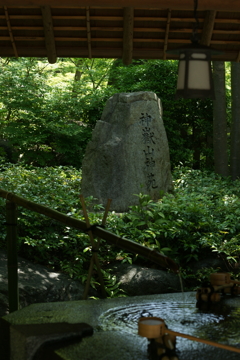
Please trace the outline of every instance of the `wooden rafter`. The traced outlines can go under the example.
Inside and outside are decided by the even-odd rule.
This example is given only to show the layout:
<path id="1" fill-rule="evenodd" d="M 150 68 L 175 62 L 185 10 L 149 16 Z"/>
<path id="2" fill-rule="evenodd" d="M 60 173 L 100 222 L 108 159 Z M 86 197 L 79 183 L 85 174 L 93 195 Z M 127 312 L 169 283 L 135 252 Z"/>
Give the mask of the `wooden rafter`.
<path id="1" fill-rule="evenodd" d="M 12 29 L 9 16 L 7 7 L 5 6 L 4 5 L 5 19 L 6 17 L 7 26 L 9 34 L 10 39 L 14 53 L 14 55 L 17 59 L 18 58 L 18 54 L 15 42 L 12 31 Z"/>
<path id="2" fill-rule="evenodd" d="M 170 27 L 171 15 L 171 11 L 172 10 L 168 9 L 168 13 L 166 27 L 165 38 L 164 42 L 163 57 L 164 61 L 166 58 L 166 54 L 168 43 L 169 31 Z"/>
<path id="3" fill-rule="evenodd" d="M 90 9 L 88 6 L 86 9 L 86 19 L 87 35 L 88 52 L 88 56 L 90 60 L 92 57 L 91 40 L 91 34 L 90 17 Z"/>
<path id="4" fill-rule="evenodd" d="M 50 62 L 56 61 L 57 55 L 63 57 L 101 57 L 122 58 L 126 64 L 131 62 L 132 58 L 153 59 L 166 58 L 166 50 L 173 50 L 191 43 L 192 25 L 195 21 L 193 14 L 193 5 L 191 0 L 191 9 L 186 11 L 180 9 L 177 5 L 182 6 L 185 0 L 175 2 L 176 7 L 169 6 L 174 0 L 167 0 L 167 8 L 159 5 L 166 4 L 163 0 L 157 0 L 156 6 L 151 6 L 149 0 L 142 8 L 138 2 L 137 8 L 131 6 L 133 0 L 128 0 L 128 4 L 124 8 L 122 0 L 118 5 L 113 0 L 109 6 L 99 2 L 97 6 L 92 3 L 84 6 L 84 0 L 79 1 L 73 5 L 72 0 L 67 1 L 59 0 L 51 4 L 51 0 L 44 6 L 46 0 L 41 0 L 41 5 L 37 5 L 34 0 L 30 0 L 24 8 L 24 0 L 17 1 L 18 5 L 7 7 L 9 0 L 5 0 L 5 8 L 8 12 L 5 16 L 4 5 L 0 10 L 0 56 L 25 56 L 48 57 Z M 222 11 L 213 7 L 203 12 L 201 6 L 205 0 L 201 0 L 198 5 L 199 35 L 201 43 L 209 46 L 223 53 L 213 55 L 214 60 L 234 61 L 239 60 L 240 42 L 240 11 L 235 11 L 232 1 L 228 0 L 228 11 Z M 176 59 L 175 53 L 167 53 L 167 59 Z M 213 4 L 213 0 L 208 0 L 208 4 Z M 218 0 L 220 5 L 226 0 Z M 240 3 L 240 1 L 235 0 L 235 4 Z M 6 20 L 7 14 L 8 24 Z"/>
<path id="5" fill-rule="evenodd" d="M 158 33 L 160 32 L 165 33 L 166 33 L 166 28 L 162 27 L 163 28 L 156 27 L 148 28 L 144 27 L 140 27 L 138 28 L 134 28 L 134 32 Z M 52 29 L 55 31 L 87 31 L 87 27 L 86 26 L 82 27 L 78 26 L 59 26 Z M 91 27 L 91 31 L 96 31 L 117 32 L 121 32 L 123 31 L 123 27 L 115 27 L 111 26 L 107 27 L 99 27 L 93 26 L 95 27 Z M 43 30 L 43 27 L 39 26 L 11 26 L 12 31 L 17 30 L 34 31 Z M 212 34 L 240 35 L 240 30 L 222 29 L 214 30 L 212 32 Z M 175 28 L 173 29 L 169 29 L 169 33 L 192 33 L 192 28 Z M 8 26 L 0 26 L 0 30 L 8 30 Z M 199 30 L 199 34 L 203 31 Z"/>
<path id="6" fill-rule="evenodd" d="M 81 15 L 53 15 L 52 18 L 54 20 L 85 20 L 87 16 Z M 9 20 L 41 20 L 41 15 L 22 15 L 9 15 Z M 151 22 L 155 21 L 157 22 L 162 21 L 166 21 L 166 17 L 142 16 L 134 16 L 135 23 L 137 21 L 142 21 Z M 115 16 L 107 15 L 109 16 L 100 15 L 98 16 L 91 16 L 91 20 L 106 21 L 122 21 L 122 16 Z M 216 18 L 214 23 L 223 24 L 240 24 L 240 18 Z M 179 22 L 183 23 L 188 22 L 193 22 L 196 20 L 192 17 L 181 17 L 171 16 L 171 22 Z M 200 23 L 205 21 L 205 17 L 199 17 L 198 19 Z M 5 15 L 0 15 L 0 19 L 5 19 Z"/>
<path id="7" fill-rule="evenodd" d="M 41 6 L 42 17 L 43 21 L 43 25 L 45 37 L 45 44 L 49 63 L 54 64 L 57 60 L 57 55 L 55 42 L 54 35 L 52 18 L 50 6 Z"/>
<path id="8" fill-rule="evenodd" d="M 214 26 L 216 15 L 216 11 L 212 10 L 214 11 L 207 11 L 206 14 L 204 22 L 203 27 L 201 38 L 201 44 L 206 46 L 210 46 L 210 44 L 212 37 Z"/>
<path id="9" fill-rule="evenodd" d="M 56 6 L 60 7 L 63 6 L 71 7 L 75 7 L 79 6 L 79 0 L 0 0 L 0 6 Z M 200 10 L 235 11 L 240 11 L 240 2 L 235 0 L 200 0 L 198 6 L 199 11 Z M 148 0 L 147 5 L 150 8 L 165 9 L 169 8 L 179 10 L 193 10 L 193 0 Z M 115 7 L 113 6 L 119 7 L 119 1 L 115 0 L 81 0 L 80 5 L 85 7 L 90 6 Z M 146 8 L 146 0 L 121 0 L 121 7 L 131 7 Z"/>
<path id="10" fill-rule="evenodd" d="M 129 7 L 126 7 L 125 9 L 124 7 L 123 24 L 124 24 L 123 29 L 123 49 L 122 58 L 123 64 L 128 65 L 132 62 L 133 46 L 133 38 L 134 18 L 134 9 Z"/>

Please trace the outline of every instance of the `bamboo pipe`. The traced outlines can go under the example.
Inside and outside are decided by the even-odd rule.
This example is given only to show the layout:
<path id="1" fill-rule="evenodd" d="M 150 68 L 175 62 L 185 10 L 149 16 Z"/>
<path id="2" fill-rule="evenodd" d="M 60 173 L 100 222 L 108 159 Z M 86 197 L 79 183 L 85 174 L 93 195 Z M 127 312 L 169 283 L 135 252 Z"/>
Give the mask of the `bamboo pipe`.
<path id="1" fill-rule="evenodd" d="M 91 277 L 93 270 L 94 262 L 94 258 L 92 257 L 90 261 L 89 269 L 88 270 L 88 274 L 84 290 L 83 298 L 81 299 L 86 300 L 87 298 L 90 285 Z"/>
<path id="2" fill-rule="evenodd" d="M 141 336 L 149 338 L 157 338 L 162 336 L 166 334 L 168 334 L 185 338 L 189 340 L 190 340 L 202 343 L 212 346 L 227 350 L 234 352 L 240 353 L 240 348 L 236 348 L 232 346 L 226 345 L 212 341 L 195 337 L 190 335 L 177 332 L 174 331 L 167 328 L 163 319 L 156 317 L 143 317 L 139 319 L 138 328 L 138 334 Z"/>
<path id="3" fill-rule="evenodd" d="M 196 294 L 196 298 L 199 302 L 201 300 L 206 302 L 210 301 L 212 302 L 216 302 L 220 301 L 221 297 L 220 293 L 215 292 L 215 293 L 210 294 L 210 298 L 209 299 L 209 295 L 205 293 L 206 294 L 202 293 L 198 293 Z"/>
<path id="4" fill-rule="evenodd" d="M 210 274 L 210 282 L 212 286 L 226 285 L 235 284 L 240 284 L 240 281 L 234 280 L 231 279 L 231 275 L 228 273 L 214 273 Z"/>
<path id="5" fill-rule="evenodd" d="M 240 284 L 240 281 L 235 280 L 231 280 L 231 283 L 236 284 Z"/>
<path id="6" fill-rule="evenodd" d="M 118 236 L 100 227 L 97 226 L 91 229 L 94 234 L 95 235 L 103 239 L 108 243 L 119 247 L 129 251 L 140 255 L 162 266 L 163 267 L 168 268 L 177 274 L 179 271 L 179 265 L 172 260 L 168 257 L 161 254 L 154 250 L 150 249 L 130 240 Z M 7 191 L 0 189 L 0 197 L 4 198 L 28 209 L 44 215 L 61 222 L 67 225 L 83 231 L 86 231 L 88 227 L 87 227 L 86 223 L 80 220 L 72 218 L 62 213 L 44 206 L 25 199 Z"/>
<path id="7" fill-rule="evenodd" d="M 229 288 L 234 286 L 234 284 L 230 283 L 229 284 L 218 286 L 212 286 L 212 288 L 213 288 L 215 292 L 222 290 L 226 288 Z M 199 288 L 199 293 L 206 294 L 213 292 L 211 291 L 213 290 L 209 287 L 202 287 L 204 288 Z"/>
<path id="8" fill-rule="evenodd" d="M 86 299 L 89 289 L 91 279 L 93 270 L 93 266 L 94 262 L 95 262 L 97 269 L 99 279 L 102 293 L 103 297 L 107 298 L 107 294 L 105 289 L 104 280 L 102 274 L 101 269 L 97 255 L 98 254 L 94 251 L 99 249 L 98 248 L 98 242 L 95 242 L 92 231 L 91 230 L 88 232 L 93 252 L 89 269 L 87 281 L 84 292 L 83 299 Z M 87 212 L 83 195 L 80 195 L 80 199 L 85 219 L 88 228 L 90 228 L 90 223 Z M 107 216 L 106 215 L 106 210 L 105 212 L 103 220 L 104 221 L 106 221 Z"/>
<path id="9" fill-rule="evenodd" d="M 167 329 L 166 328 L 166 333 L 181 337 L 194 341 L 206 344 L 212 346 L 217 347 L 222 349 L 227 350 L 234 352 L 240 353 L 240 348 L 238 348 L 231 346 L 219 343 L 204 339 L 199 338 L 189 335 L 180 333 Z"/>
<path id="10" fill-rule="evenodd" d="M 102 225 L 105 225 L 106 223 L 108 212 L 109 212 L 112 199 L 108 199 L 107 204 L 105 208 L 104 216 L 103 217 L 102 221 Z"/>
<path id="11" fill-rule="evenodd" d="M 178 264 L 168 257 L 161 254 L 156 251 L 143 246 L 137 243 L 132 241 L 125 238 L 122 238 L 106 230 L 99 227 L 96 227 L 93 232 L 98 236 L 103 239 L 108 243 L 127 250 L 134 253 L 138 254 L 164 267 L 169 269 L 176 273 L 179 273 L 180 268 Z"/>

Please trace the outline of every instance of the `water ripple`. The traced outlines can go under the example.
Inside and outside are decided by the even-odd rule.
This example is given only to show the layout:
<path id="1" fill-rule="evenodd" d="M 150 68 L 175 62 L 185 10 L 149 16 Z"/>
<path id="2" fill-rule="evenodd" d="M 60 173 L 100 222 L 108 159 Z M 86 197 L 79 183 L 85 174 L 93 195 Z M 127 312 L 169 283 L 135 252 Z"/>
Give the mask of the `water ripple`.
<path id="1" fill-rule="evenodd" d="M 240 310 L 222 303 L 216 304 L 213 308 L 205 310 L 199 310 L 193 302 L 156 301 L 142 304 L 133 304 L 129 306 L 112 308 L 101 315 L 99 319 L 101 324 L 100 328 L 104 331 L 118 331 L 133 334 L 138 334 L 138 321 L 141 316 L 154 316 L 162 318 L 170 330 L 198 337 L 203 339 L 207 339 L 236 347 L 240 347 Z M 200 343 L 191 341 L 177 336 L 177 347 L 180 351 L 180 360 L 197 360 L 201 359 L 210 360 L 214 359 L 223 360 L 240 360 L 239 354 Z"/>
<path id="2" fill-rule="evenodd" d="M 127 307 L 119 307 L 110 309 L 101 315 L 99 319 L 103 330 L 112 330 L 125 331 L 137 334 L 138 319 L 142 316 L 155 316 L 163 319 L 170 329 L 181 332 L 185 332 L 191 328 L 192 331 L 195 328 L 199 328 L 206 325 L 215 324 L 225 320 L 225 316 L 220 314 L 208 313 L 200 312 L 195 306 L 195 304 L 189 303 L 181 304 L 177 302 L 151 302 L 143 304 L 134 304 Z"/>

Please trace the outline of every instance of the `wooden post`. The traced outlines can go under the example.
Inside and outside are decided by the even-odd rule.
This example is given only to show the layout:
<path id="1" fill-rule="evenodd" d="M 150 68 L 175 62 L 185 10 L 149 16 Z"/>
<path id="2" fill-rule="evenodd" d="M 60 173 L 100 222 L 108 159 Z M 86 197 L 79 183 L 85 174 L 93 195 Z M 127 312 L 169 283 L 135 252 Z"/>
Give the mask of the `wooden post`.
<path id="1" fill-rule="evenodd" d="M 15 311 L 19 309 L 19 303 L 18 280 L 18 269 L 17 246 L 17 206 L 15 202 L 6 201 L 6 215 L 7 235 L 6 240 L 7 238 L 7 253 L 8 259 L 7 263 L 8 269 L 8 285 L 9 307 L 9 312 Z"/>

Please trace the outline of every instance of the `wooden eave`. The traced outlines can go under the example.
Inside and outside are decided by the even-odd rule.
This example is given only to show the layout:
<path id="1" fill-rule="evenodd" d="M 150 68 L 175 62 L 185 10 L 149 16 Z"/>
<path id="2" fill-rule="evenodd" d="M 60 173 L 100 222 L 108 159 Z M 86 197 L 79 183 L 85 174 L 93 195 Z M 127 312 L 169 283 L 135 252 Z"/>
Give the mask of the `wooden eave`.
<path id="1" fill-rule="evenodd" d="M 44 6 L 48 5 L 52 7 L 79 7 L 79 4 L 84 7 L 88 6 L 92 7 L 125 7 L 144 8 L 149 7 L 147 8 L 164 9 L 169 8 L 179 10 L 193 10 L 193 0 L 148 0 L 146 3 L 146 0 L 81 0 L 81 2 L 78 0 L 11 0 L 0 0 L 0 6 L 12 6 L 23 7 L 40 6 Z M 200 0 L 198 6 L 198 10 L 205 10 L 228 11 L 240 11 L 240 4 L 238 0 Z"/>
<path id="2" fill-rule="evenodd" d="M 175 0 L 125 1 L 99 1 L 52 0 L 46 1 L 28 0 L 0 0 L 0 57 L 47 57 L 50 63 L 54 63 L 58 57 L 122 58 L 125 64 L 129 64 L 133 59 L 174 59 L 178 55 L 170 54 L 166 51 L 189 45 L 194 22 L 193 11 L 193 1 L 185 0 Z M 199 0 L 198 10 L 199 28 L 199 39 L 202 44 L 207 45 L 222 52 L 218 55 L 214 55 L 213 60 L 239 61 L 240 47 L 240 1 L 228 0 Z"/>

